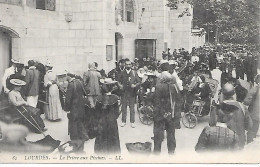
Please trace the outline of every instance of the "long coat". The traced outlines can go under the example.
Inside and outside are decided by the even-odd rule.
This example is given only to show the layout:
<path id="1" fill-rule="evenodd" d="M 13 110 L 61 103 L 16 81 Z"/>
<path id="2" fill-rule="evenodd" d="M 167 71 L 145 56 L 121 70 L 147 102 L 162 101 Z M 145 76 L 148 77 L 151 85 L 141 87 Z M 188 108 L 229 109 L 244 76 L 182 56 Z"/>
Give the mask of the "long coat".
<path id="1" fill-rule="evenodd" d="M 66 94 L 65 103 L 65 111 L 70 111 L 69 115 L 68 113 L 69 123 L 69 133 L 72 140 L 77 139 L 86 139 L 88 138 L 87 134 L 87 130 L 85 128 L 84 123 L 83 125 L 85 114 L 85 99 L 84 101 L 85 91 L 83 85 L 83 84 L 79 79 L 75 79 L 70 82 L 69 82 Z"/>
<path id="2" fill-rule="evenodd" d="M 172 112 L 172 106 L 176 101 L 177 93 L 174 84 L 176 83 L 173 81 L 169 81 L 169 79 L 164 77 L 161 74 L 157 80 L 155 91 L 155 96 L 154 94 L 155 99 L 154 110 L 154 121 L 160 121 L 164 119 L 164 114 L 169 113 L 167 112 Z M 174 110 L 174 118 L 175 120 L 179 120 L 180 116 L 181 115 L 180 110 Z M 172 103 L 170 99 L 170 94 L 171 92 L 172 101 Z"/>
<path id="3" fill-rule="evenodd" d="M 98 71 L 94 70 L 90 69 L 92 70 L 90 70 L 84 73 L 83 78 L 85 86 L 90 90 L 89 96 L 90 95 L 98 95 L 102 94 L 100 92 L 99 80 L 101 79 L 101 75 Z"/>
<path id="4" fill-rule="evenodd" d="M 121 152 L 118 128 L 117 119 L 119 115 L 119 111 L 118 100 L 117 102 L 118 97 L 114 95 L 110 96 L 105 95 L 101 95 L 97 97 L 97 103 L 96 108 L 98 113 L 98 117 L 100 128 L 99 133 L 96 138 L 95 143 L 94 149 L 95 153 L 101 154 L 114 153 L 119 153 Z M 110 97 L 110 100 L 114 99 L 114 102 L 110 103 L 111 104 L 106 104 L 105 101 L 109 99 Z"/>
<path id="5" fill-rule="evenodd" d="M 35 67 L 31 67 L 26 71 L 25 82 L 26 80 L 26 84 L 25 88 L 26 86 L 25 93 L 26 91 L 26 96 L 35 96 L 39 95 L 40 78 L 40 73 Z"/>

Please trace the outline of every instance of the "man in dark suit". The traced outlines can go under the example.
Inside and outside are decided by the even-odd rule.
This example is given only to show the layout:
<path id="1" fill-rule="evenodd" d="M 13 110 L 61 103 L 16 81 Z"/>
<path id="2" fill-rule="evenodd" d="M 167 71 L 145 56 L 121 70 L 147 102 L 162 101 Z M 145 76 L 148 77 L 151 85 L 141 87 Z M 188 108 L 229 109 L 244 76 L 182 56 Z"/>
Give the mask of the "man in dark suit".
<path id="1" fill-rule="evenodd" d="M 40 77 L 39 79 L 40 74 L 38 70 L 37 70 L 35 66 L 35 62 L 33 60 L 29 60 L 28 63 L 29 68 L 26 72 L 25 81 L 26 82 L 25 95 L 30 106 L 34 107 L 36 108 L 38 101 L 39 90 L 40 82 Z"/>
<path id="2" fill-rule="evenodd" d="M 119 75 L 118 80 L 122 89 L 122 94 L 121 98 L 122 108 L 121 106 L 122 114 L 122 125 L 120 126 L 124 127 L 126 124 L 127 109 L 127 105 L 129 105 L 130 111 L 130 117 L 131 127 L 133 128 L 136 126 L 134 125 L 135 119 L 135 113 L 134 104 L 135 106 L 136 93 L 137 89 L 140 84 L 140 79 L 135 71 L 132 70 L 132 66 L 131 61 L 127 60 L 126 60 L 125 64 L 125 68 Z"/>

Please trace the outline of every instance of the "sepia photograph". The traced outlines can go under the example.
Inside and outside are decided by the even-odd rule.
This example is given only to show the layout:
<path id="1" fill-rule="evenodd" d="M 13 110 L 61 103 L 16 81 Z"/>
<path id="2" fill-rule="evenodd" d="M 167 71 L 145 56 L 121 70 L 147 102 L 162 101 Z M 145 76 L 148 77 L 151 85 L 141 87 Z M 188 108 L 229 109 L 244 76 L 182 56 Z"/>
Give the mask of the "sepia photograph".
<path id="1" fill-rule="evenodd" d="M 0 0 L 0 164 L 136 164 L 260 164 L 260 0 Z"/>

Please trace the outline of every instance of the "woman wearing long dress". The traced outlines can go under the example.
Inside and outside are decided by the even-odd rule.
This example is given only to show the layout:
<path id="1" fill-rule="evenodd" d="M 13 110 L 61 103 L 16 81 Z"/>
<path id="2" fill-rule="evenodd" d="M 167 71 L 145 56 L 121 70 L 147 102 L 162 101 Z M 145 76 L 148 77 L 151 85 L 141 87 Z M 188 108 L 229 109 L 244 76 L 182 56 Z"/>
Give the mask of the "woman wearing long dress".
<path id="1" fill-rule="evenodd" d="M 46 119 L 50 120 L 51 121 L 56 121 L 61 119 L 62 115 L 62 109 L 59 95 L 59 91 L 58 87 L 56 83 L 56 76 L 52 71 L 52 67 L 50 66 L 46 66 L 47 70 L 46 74 L 44 77 L 44 86 L 47 87 L 47 103 L 49 104 L 44 104 L 48 106 L 46 106 L 45 115 Z"/>
<path id="2" fill-rule="evenodd" d="M 97 99 L 96 108 L 97 112 L 98 126 L 100 127 L 99 132 L 99 133 L 96 138 L 94 148 L 94 152 L 97 154 L 111 154 L 120 153 L 121 151 L 120 146 L 120 142 L 118 128 L 117 119 L 119 116 L 118 96 L 112 94 L 107 92 L 110 92 L 113 85 L 116 81 L 112 81 L 112 79 L 108 82 L 100 82 L 103 83 L 103 95 L 98 96 Z"/>

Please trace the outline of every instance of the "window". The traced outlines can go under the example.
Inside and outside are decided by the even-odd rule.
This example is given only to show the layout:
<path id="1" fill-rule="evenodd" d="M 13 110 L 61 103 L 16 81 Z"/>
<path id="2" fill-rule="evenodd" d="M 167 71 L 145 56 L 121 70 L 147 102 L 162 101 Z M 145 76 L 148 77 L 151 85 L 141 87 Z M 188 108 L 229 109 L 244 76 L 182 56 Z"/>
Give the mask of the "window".
<path id="1" fill-rule="evenodd" d="M 134 22 L 134 11 L 133 0 L 125 0 L 125 4 L 126 4 L 125 8 L 126 12 L 125 10 L 126 16 L 126 21 L 129 22 Z"/>
<path id="2" fill-rule="evenodd" d="M 156 40 L 154 39 L 136 39 L 135 42 L 135 57 L 139 59 L 141 59 L 151 57 L 156 58 Z"/>
<path id="3" fill-rule="evenodd" d="M 106 45 L 106 59 L 107 61 L 111 61 L 113 58 L 113 45 Z"/>
<path id="4" fill-rule="evenodd" d="M 55 11 L 56 5 L 56 0 L 26 0 L 27 6 L 38 9 L 45 10 Z"/>
<path id="5" fill-rule="evenodd" d="M 120 15 L 122 19 L 122 21 L 133 22 L 134 22 L 134 5 L 133 0 L 119 0 L 118 4 L 117 2 L 116 14 L 120 14 Z"/>

